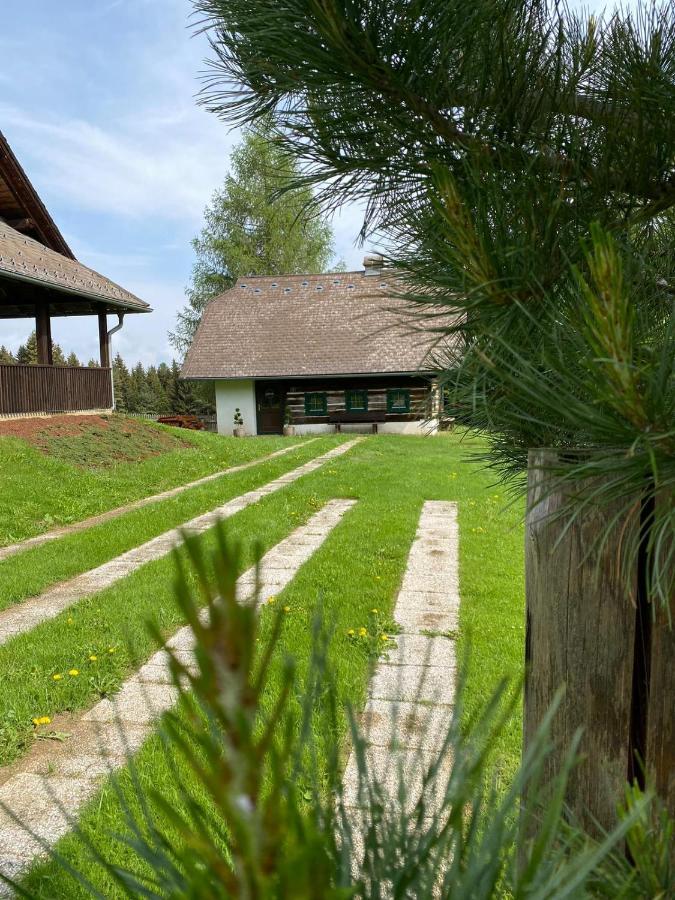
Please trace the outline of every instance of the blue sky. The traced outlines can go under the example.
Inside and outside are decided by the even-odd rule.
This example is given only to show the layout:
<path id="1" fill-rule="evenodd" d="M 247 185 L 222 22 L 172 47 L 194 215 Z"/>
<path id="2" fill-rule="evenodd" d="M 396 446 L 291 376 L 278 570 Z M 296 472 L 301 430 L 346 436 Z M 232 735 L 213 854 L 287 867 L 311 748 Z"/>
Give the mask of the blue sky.
<path id="1" fill-rule="evenodd" d="M 0 43 L 0 126 L 78 258 L 151 303 L 155 312 L 148 316 L 129 316 L 114 345 L 127 359 L 148 364 L 170 359 L 173 353 L 166 336 L 184 299 L 193 258 L 189 241 L 200 228 L 203 209 L 228 170 L 229 153 L 240 135 L 197 106 L 194 99 L 208 46 L 203 37 L 195 37 L 190 27 L 191 2 L 184 0 L 5 0 Z M 95 319 L 54 320 L 54 339 L 86 360 L 98 351 Z M 352 268 L 359 267 L 364 251 L 353 246 L 360 222 L 356 210 L 345 210 L 334 223 L 337 253 Z M 29 321 L 0 321 L 0 343 L 15 348 L 32 328 Z"/>

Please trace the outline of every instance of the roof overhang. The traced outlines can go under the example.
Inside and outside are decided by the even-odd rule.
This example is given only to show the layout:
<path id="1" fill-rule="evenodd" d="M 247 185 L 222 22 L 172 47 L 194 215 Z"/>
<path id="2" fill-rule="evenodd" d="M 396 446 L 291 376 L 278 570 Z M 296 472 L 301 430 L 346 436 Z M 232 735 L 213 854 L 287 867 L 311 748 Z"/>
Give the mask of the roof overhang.
<path id="1" fill-rule="evenodd" d="M 36 239 L 48 248 L 74 260 L 74 255 L 12 150 L 4 135 L 0 131 L 0 218 L 27 236 Z"/>
<path id="2" fill-rule="evenodd" d="M 152 312 L 152 308 L 148 306 L 140 307 L 115 298 L 103 297 L 85 290 L 75 289 L 64 286 L 49 284 L 22 274 L 7 273 L 0 270 L 0 319 L 29 318 L 34 317 L 36 303 L 49 303 L 51 317 L 82 316 L 108 312 L 112 313 L 123 312 L 127 314 Z"/>

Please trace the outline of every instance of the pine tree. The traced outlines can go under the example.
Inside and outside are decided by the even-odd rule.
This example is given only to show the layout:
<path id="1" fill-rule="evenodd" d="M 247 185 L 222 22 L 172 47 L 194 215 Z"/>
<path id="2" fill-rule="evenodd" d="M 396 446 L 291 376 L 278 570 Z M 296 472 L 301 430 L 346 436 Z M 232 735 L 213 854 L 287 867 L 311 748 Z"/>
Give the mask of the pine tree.
<path id="1" fill-rule="evenodd" d="M 25 344 L 20 345 L 16 355 L 17 363 L 24 365 L 36 365 L 38 361 L 37 344 L 36 334 L 34 330 L 29 336 Z"/>
<path id="2" fill-rule="evenodd" d="M 3 345 L 0 348 L 0 364 L 9 365 L 16 364 L 17 360 L 15 356 Z"/>
<path id="3" fill-rule="evenodd" d="M 180 367 L 177 361 L 173 359 L 170 370 L 171 380 L 168 399 L 171 413 L 179 415 L 198 414 L 202 411 L 201 405 L 195 395 L 191 383 L 181 379 L 180 374 Z"/>
<path id="4" fill-rule="evenodd" d="M 129 371 L 124 361 L 118 352 L 113 360 L 113 378 L 116 410 L 120 412 L 129 412 Z"/>
<path id="5" fill-rule="evenodd" d="M 68 356 L 66 361 L 66 365 L 72 367 L 81 367 L 81 364 L 77 356 L 73 351 Z"/>
<path id="6" fill-rule="evenodd" d="M 169 335 L 173 344 L 182 355 L 189 347 L 204 310 L 209 301 L 232 285 L 237 277 L 325 271 L 332 256 L 332 230 L 312 206 L 313 196 L 307 187 L 278 195 L 298 174 L 297 166 L 279 144 L 268 139 L 270 129 L 264 124 L 245 133 L 242 143 L 233 151 L 231 159 L 232 169 L 222 189 L 216 192 L 205 212 L 205 226 L 192 243 L 196 256 L 191 283 L 186 292 L 188 303 L 179 314 L 175 332 Z"/>

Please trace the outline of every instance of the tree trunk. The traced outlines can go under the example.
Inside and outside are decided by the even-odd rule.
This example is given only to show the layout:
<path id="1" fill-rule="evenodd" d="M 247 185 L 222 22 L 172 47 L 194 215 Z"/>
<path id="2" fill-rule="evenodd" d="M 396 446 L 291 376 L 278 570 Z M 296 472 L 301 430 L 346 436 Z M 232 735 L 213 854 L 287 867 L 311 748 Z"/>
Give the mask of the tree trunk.
<path id="1" fill-rule="evenodd" d="M 550 468 L 560 465 L 558 451 L 538 450 L 530 453 L 526 539 L 526 598 L 527 602 L 524 742 L 527 747 L 561 683 L 567 688 L 552 729 L 556 746 L 548 762 L 549 776 L 557 772 L 577 729 L 583 729 L 582 760 L 572 774 L 568 787 L 567 803 L 582 824 L 592 829 L 594 821 L 607 830 L 616 823 L 616 806 L 623 798 L 627 779 L 642 780 L 642 769 L 634 763 L 636 752 L 646 763 L 647 777 L 652 779 L 673 815 L 675 811 L 674 707 L 675 703 L 675 636 L 665 610 L 655 610 L 645 592 L 644 561 L 638 560 L 632 582 L 627 585 L 618 568 L 622 521 L 613 524 L 611 539 L 600 548 L 594 546 L 597 536 L 618 511 L 610 506 L 590 507 L 569 529 L 567 517 L 554 517 L 573 487 L 556 482 Z"/>

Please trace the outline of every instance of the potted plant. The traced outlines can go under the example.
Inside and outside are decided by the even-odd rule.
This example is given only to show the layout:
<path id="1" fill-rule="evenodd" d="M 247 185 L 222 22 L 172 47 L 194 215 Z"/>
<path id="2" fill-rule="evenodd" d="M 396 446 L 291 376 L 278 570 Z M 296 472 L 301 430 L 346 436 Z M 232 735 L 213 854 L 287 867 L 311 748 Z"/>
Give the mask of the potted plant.
<path id="1" fill-rule="evenodd" d="M 244 437 L 246 434 L 243 417 L 239 408 L 235 408 L 233 436 L 237 437 Z"/>
<path id="2" fill-rule="evenodd" d="M 287 402 L 284 409 L 284 415 L 283 436 L 295 436 L 295 427 L 293 423 L 293 414 L 290 406 Z"/>

